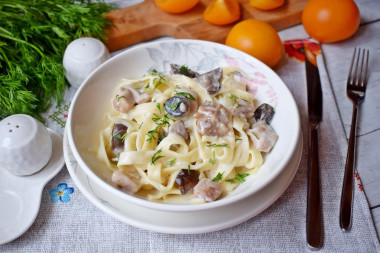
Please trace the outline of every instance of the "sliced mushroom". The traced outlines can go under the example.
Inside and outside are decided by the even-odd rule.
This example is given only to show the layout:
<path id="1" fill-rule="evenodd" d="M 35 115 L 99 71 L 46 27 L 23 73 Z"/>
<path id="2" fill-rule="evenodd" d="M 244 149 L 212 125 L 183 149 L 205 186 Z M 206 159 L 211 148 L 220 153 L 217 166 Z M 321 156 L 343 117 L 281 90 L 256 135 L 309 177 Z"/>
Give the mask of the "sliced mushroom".
<path id="1" fill-rule="evenodd" d="M 119 89 L 117 94 L 113 102 L 113 107 L 114 105 L 115 110 L 125 113 L 129 112 L 136 104 L 139 104 L 144 103 L 150 100 L 150 96 L 146 93 L 143 93 L 139 91 L 132 85 L 128 85 L 125 87 L 123 87 Z"/>
<path id="2" fill-rule="evenodd" d="M 220 183 L 213 181 L 210 179 L 206 178 L 202 178 L 199 182 L 194 188 L 194 189 L 193 193 L 195 197 L 204 199 L 208 202 L 211 202 L 219 198 L 222 192 L 222 187 Z"/>
<path id="3" fill-rule="evenodd" d="M 121 187 L 128 192 L 134 193 L 138 191 L 141 187 L 142 185 L 140 181 L 141 178 L 138 173 L 133 174 L 131 173 L 125 174 L 121 171 L 114 171 L 111 178 L 112 182 Z"/>
<path id="4" fill-rule="evenodd" d="M 189 135 L 187 131 L 185 126 L 184 121 L 180 120 L 178 120 L 172 124 L 169 129 L 169 133 L 173 133 L 178 135 L 182 137 L 186 142 L 189 138 Z"/>
<path id="5" fill-rule="evenodd" d="M 220 90 L 221 86 L 221 79 L 223 75 L 223 71 L 222 68 L 218 68 L 198 76 L 194 79 L 197 83 L 207 90 L 207 92 L 211 95 L 216 93 Z"/>
<path id="6" fill-rule="evenodd" d="M 170 98 L 165 102 L 165 108 L 166 112 L 172 116 L 176 117 L 180 117 L 185 116 L 190 112 L 190 100 L 183 96 L 174 96 Z"/>
<path id="7" fill-rule="evenodd" d="M 198 184 L 199 178 L 199 172 L 195 170 L 181 169 L 175 180 L 175 181 L 178 186 L 180 190 L 182 195 L 183 195 L 190 191 Z"/>
<path id="8" fill-rule="evenodd" d="M 264 103 L 263 103 L 255 110 L 254 114 L 254 118 L 256 121 L 260 121 L 262 120 L 266 122 L 268 124 L 270 124 L 273 118 L 274 114 L 274 108 L 268 104 Z"/>
<path id="9" fill-rule="evenodd" d="M 170 66 L 172 74 L 179 74 L 184 75 L 190 78 L 193 78 L 199 76 L 199 74 L 197 72 L 193 71 L 187 67 L 183 65 L 182 66 L 175 64 L 170 64 Z"/>
<path id="10" fill-rule="evenodd" d="M 124 151 L 124 141 L 122 138 L 126 133 L 128 129 L 129 128 L 125 125 L 121 123 L 115 123 L 113 127 L 112 140 L 111 138 L 112 151 L 115 156 L 117 156 L 122 152 Z"/>
<path id="11" fill-rule="evenodd" d="M 273 147 L 278 137 L 278 136 L 275 132 L 272 127 L 262 120 L 257 122 L 253 124 L 251 130 L 250 128 L 247 132 L 251 139 L 253 144 L 256 149 L 262 152 L 269 152 Z"/>
<path id="12" fill-rule="evenodd" d="M 190 110 L 189 114 L 192 115 L 198 110 L 198 96 L 196 92 L 190 89 L 186 88 L 182 88 L 178 90 L 177 89 L 176 95 L 180 96 L 184 96 L 189 99 L 190 103 Z"/>
<path id="13" fill-rule="evenodd" d="M 237 101 L 238 107 L 233 109 L 232 114 L 232 115 L 237 116 L 242 116 L 247 118 L 248 119 L 252 118 L 254 115 L 255 109 L 254 104 L 242 99 L 240 99 Z"/>
<path id="14" fill-rule="evenodd" d="M 208 101 L 205 101 L 199 108 L 197 113 L 193 117 L 197 119 L 197 128 L 198 132 L 202 135 L 213 136 L 224 136 L 229 133 L 230 129 L 228 125 L 230 116 L 228 111 L 223 105 Z"/>

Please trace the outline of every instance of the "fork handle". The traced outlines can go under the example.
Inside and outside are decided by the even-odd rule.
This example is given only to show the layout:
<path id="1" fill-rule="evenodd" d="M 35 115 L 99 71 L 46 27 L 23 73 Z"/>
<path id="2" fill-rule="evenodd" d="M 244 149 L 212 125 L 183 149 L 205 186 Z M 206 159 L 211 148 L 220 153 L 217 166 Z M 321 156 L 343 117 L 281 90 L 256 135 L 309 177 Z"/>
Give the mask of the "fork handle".
<path id="1" fill-rule="evenodd" d="M 321 191 L 320 186 L 320 176 L 318 144 L 318 124 L 309 124 L 309 133 L 308 156 L 308 176 L 307 217 L 307 241 L 310 247 L 315 248 L 320 248 L 323 243 L 322 213 Z"/>
<path id="2" fill-rule="evenodd" d="M 355 156 L 356 134 L 356 129 L 358 109 L 358 105 L 354 103 L 353 111 L 351 127 L 348 146 L 348 151 L 346 159 L 346 163 L 343 183 L 341 199 L 340 214 L 340 227 L 345 231 L 350 230 L 352 223 L 352 212 L 353 194 L 354 176 Z"/>

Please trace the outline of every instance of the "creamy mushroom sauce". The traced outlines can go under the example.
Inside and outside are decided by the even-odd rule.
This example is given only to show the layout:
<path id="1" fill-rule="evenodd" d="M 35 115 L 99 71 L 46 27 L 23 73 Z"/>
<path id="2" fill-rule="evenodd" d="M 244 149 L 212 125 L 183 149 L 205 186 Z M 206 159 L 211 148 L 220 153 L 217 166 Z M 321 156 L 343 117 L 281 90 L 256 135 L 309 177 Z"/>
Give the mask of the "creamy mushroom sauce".
<path id="1" fill-rule="evenodd" d="M 100 132 L 100 145 L 98 149 L 98 157 L 113 172 L 111 181 L 122 190 L 140 197 L 155 201 L 197 203 L 215 201 L 245 182 L 248 176 L 256 172 L 263 162 L 262 152 L 268 152 L 273 148 L 278 136 L 270 125 L 275 110 L 268 104 L 258 105 L 253 95 L 247 91 L 245 83 L 240 82 L 237 76 L 243 74 L 239 69 L 229 68 L 219 68 L 200 74 L 184 66 L 171 64 L 171 74 L 165 74 L 154 71 L 137 80 L 123 79 L 111 99 L 113 110 L 107 113 L 108 127 Z"/>

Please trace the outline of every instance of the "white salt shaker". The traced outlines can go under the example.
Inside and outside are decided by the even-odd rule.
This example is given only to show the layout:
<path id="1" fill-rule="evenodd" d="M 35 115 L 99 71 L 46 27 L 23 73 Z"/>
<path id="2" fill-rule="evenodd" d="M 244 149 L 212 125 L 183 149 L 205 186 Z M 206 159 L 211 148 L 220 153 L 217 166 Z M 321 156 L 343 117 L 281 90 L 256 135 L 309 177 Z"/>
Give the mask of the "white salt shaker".
<path id="1" fill-rule="evenodd" d="M 70 43 L 67 47 L 64 54 L 63 61 L 63 66 L 65 69 L 65 76 L 72 86 L 78 88 L 91 72 L 104 62 L 110 58 L 110 54 L 104 44 L 99 40 L 94 38 L 88 37 L 84 37 L 75 40 Z"/>
<path id="2" fill-rule="evenodd" d="M 13 174 L 19 176 L 24 176 L 33 174 L 41 170 L 48 162 L 52 154 L 52 142 L 50 134 L 44 125 L 31 116 L 22 114 L 17 114 L 8 117 L 0 121 L 0 169 L 4 169 L 9 171 Z"/>

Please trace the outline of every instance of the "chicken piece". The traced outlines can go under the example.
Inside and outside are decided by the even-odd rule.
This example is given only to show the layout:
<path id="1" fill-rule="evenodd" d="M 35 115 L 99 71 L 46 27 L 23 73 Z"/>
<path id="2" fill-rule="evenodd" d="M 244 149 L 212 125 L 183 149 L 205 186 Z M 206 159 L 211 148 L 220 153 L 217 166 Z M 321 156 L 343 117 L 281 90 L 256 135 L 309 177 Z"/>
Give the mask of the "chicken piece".
<path id="1" fill-rule="evenodd" d="M 252 118 L 253 117 L 255 112 L 255 109 L 254 104 L 242 99 L 240 99 L 237 101 L 238 107 L 233 109 L 232 114 L 234 116 L 242 116 L 247 118 L 248 119 Z"/>
<path id="2" fill-rule="evenodd" d="M 247 133 L 250 137 L 253 143 L 254 147 L 258 150 L 262 152 L 269 152 L 273 147 L 278 137 L 278 135 L 276 134 L 271 126 L 265 123 L 265 121 L 258 121 L 252 125 L 252 128 L 247 131 Z"/>
<path id="3" fill-rule="evenodd" d="M 139 174 L 138 173 L 132 174 L 133 173 L 128 173 L 128 175 L 125 174 L 121 171 L 114 171 L 111 178 L 112 182 L 121 187 L 128 192 L 133 193 L 137 192 L 141 187 L 142 185 L 140 180 L 141 178 Z"/>
<path id="4" fill-rule="evenodd" d="M 129 128 L 125 125 L 121 123 L 115 123 L 113 127 L 113 130 L 111 142 L 112 150 L 113 154 L 117 157 L 120 153 L 124 151 L 124 142 L 123 137 L 126 133 L 128 129 Z"/>
<path id="5" fill-rule="evenodd" d="M 230 120 L 230 115 L 227 109 L 223 105 L 208 101 L 206 101 L 199 107 L 198 111 L 194 116 L 197 120 L 197 129 L 199 133 L 203 135 L 214 136 L 223 136 L 227 135 L 230 130 L 228 124 Z"/>
<path id="6" fill-rule="evenodd" d="M 125 87 L 123 87 L 119 89 L 115 98 L 113 102 L 114 109 L 123 113 L 127 113 L 128 112 L 137 104 L 145 103 L 146 102 L 150 100 L 150 96 L 146 93 L 141 93 L 132 85 L 128 85 Z"/>
<path id="7" fill-rule="evenodd" d="M 189 135 L 185 127 L 185 125 L 183 121 L 182 120 L 178 120 L 172 124 L 169 129 L 169 133 L 171 133 L 176 134 L 180 136 L 186 141 L 189 139 Z"/>
<path id="8" fill-rule="evenodd" d="M 123 113 L 127 113 L 129 111 L 134 107 L 135 103 L 134 97 L 132 92 L 128 89 L 121 88 L 113 101 L 113 103 L 114 109 Z"/>
<path id="9" fill-rule="evenodd" d="M 178 186 L 180 190 L 182 195 L 183 195 L 190 191 L 196 186 L 199 181 L 199 172 L 195 170 L 181 169 L 175 180 L 175 181 Z"/>
<path id="10" fill-rule="evenodd" d="M 209 94 L 211 95 L 216 93 L 220 90 L 221 86 L 221 79 L 223 75 L 223 71 L 222 68 L 218 68 L 198 76 L 193 79 L 201 86 L 206 89 Z"/>
<path id="11" fill-rule="evenodd" d="M 199 182 L 194 188 L 193 193 L 195 197 L 204 199 L 208 202 L 211 202 L 217 199 L 221 195 L 222 191 L 222 187 L 220 183 L 213 181 L 210 179 L 206 178 L 202 178 Z"/>

